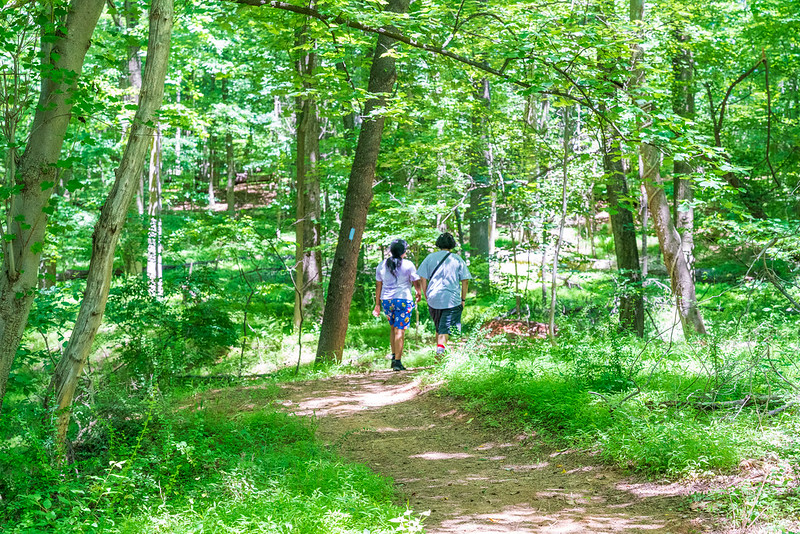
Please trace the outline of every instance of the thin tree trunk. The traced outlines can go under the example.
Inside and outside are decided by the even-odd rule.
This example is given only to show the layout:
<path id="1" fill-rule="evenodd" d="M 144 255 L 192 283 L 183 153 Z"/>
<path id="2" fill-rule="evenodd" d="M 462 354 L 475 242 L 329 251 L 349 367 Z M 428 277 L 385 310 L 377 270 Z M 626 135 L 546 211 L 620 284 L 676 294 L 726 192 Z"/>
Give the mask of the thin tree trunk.
<path id="1" fill-rule="evenodd" d="M 346 193 L 336 251 L 331 268 L 331 274 L 316 357 L 317 361 L 332 360 L 341 361 L 355 282 L 357 262 L 368 211 L 373 196 L 372 189 L 385 118 L 378 110 L 383 108 L 396 80 L 395 57 L 390 52 L 397 43 L 392 39 L 382 35 L 378 39 L 370 72 L 368 91 L 373 97 L 368 99 L 365 105 L 363 120 Z M 394 13 L 405 13 L 411 0 L 389 0 L 386 11 Z"/>
<path id="2" fill-rule="evenodd" d="M 61 72 L 64 76 L 42 76 L 39 102 L 31 127 L 31 131 L 16 174 L 21 191 L 12 198 L 8 212 L 9 226 L 4 229 L 3 267 L 0 276 L 0 409 L 6 390 L 10 369 L 21 340 L 28 318 L 38 280 L 38 268 L 42 251 L 47 220 L 48 203 L 56 180 L 56 166 L 70 119 L 75 89 L 94 30 L 104 5 L 104 0 L 73 0 L 70 4 L 63 29 L 53 44 L 42 43 L 42 63 L 51 63 L 55 72 Z"/>
<path id="3" fill-rule="evenodd" d="M 514 267 L 515 298 L 515 306 L 517 318 L 521 319 L 521 296 L 519 284 L 519 275 L 517 255 L 517 247 L 518 243 L 515 242 L 514 233 L 514 223 L 512 222 L 509 228 L 511 238 Z M 522 237 L 521 231 L 518 237 Z"/>
<path id="4" fill-rule="evenodd" d="M 684 159 L 675 159 L 674 164 L 673 180 L 674 192 L 674 202 L 673 215 L 676 227 L 681 237 L 681 246 L 689 270 L 694 276 L 694 245 L 693 232 L 694 226 L 693 193 L 689 176 L 694 170 L 690 162 Z M 673 110 L 682 117 L 689 119 L 694 118 L 695 112 L 694 69 L 694 62 L 691 50 L 682 46 L 689 41 L 689 36 L 685 31 L 675 30 L 674 35 L 680 47 L 673 61 L 674 80 L 673 87 Z"/>
<path id="5" fill-rule="evenodd" d="M 297 176 L 296 181 L 297 190 L 296 213 L 296 266 L 295 283 L 298 289 L 295 293 L 295 305 L 294 326 L 297 330 L 303 322 L 319 323 L 322 317 L 323 303 L 322 284 L 321 229 L 321 192 L 319 174 L 320 144 L 321 130 L 315 97 L 309 93 L 297 98 L 296 165 Z M 306 90 L 310 93 L 313 86 L 313 76 L 317 61 L 317 57 L 313 50 L 305 53 L 297 61 L 296 68 Z M 303 27 L 298 36 L 298 49 L 303 49 L 308 43 L 307 27 Z"/>
<path id="6" fill-rule="evenodd" d="M 683 253 L 681 237 L 674 225 L 670 211 L 670 206 L 663 188 L 663 180 L 660 173 L 661 155 L 656 146 L 643 141 L 640 145 L 640 159 L 642 180 L 647 189 L 649 208 L 669 276 L 684 334 L 688 337 L 694 334 L 706 334 L 705 325 L 697 305 L 694 280 Z M 644 81 L 644 73 L 635 66 L 644 56 L 644 50 L 637 44 L 634 48 L 634 61 L 635 69 L 632 84 L 634 89 L 642 85 Z M 630 17 L 632 21 L 643 21 L 644 0 L 630 0 Z M 651 111 L 652 103 L 648 102 L 641 107 L 647 116 Z M 650 125 L 644 123 L 643 128 Z"/>
<path id="7" fill-rule="evenodd" d="M 149 220 L 148 239 L 147 272 L 150 295 L 159 297 L 163 295 L 162 272 L 162 222 L 161 218 L 162 202 L 161 173 L 161 138 L 160 129 L 156 128 L 153 139 L 150 162 L 149 181 L 149 193 L 148 214 Z"/>
<path id="8" fill-rule="evenodd" d="M 617 267 L 623 286 L 620 297 L 620 326 L 623 330 L 635 333 L 641 337 L 644 331 L 644 310 L 641 286 L 641 274 L 633 213 L 624 199 L 628 196 L 628 188 L 622 163 L 620 141 L 616 134 L 606 127 L 603 160 L 604 169 L 607 179 L 607 191 Z"/>
<path id="9" fill-rule="evenodd" d="M 235 171 L 232 134 L 230 132 L 226 134 L 226 157 L 227 175 L 226 194 L 227 210 L 228 214 L 231 218 L 235 218 Z"/>
<path id="10" fill-rule="evenodd" d="M 212 211 L 216 207 L 215 184 L 215 151 L 214 146 L 217 136 L 211 135 L 208 141 L 208 206 Z"/>
<path id="11" fill-rule="evenodd" d="M 640 337 L 644 335 L 644 304 L 642 292 L 642 277 L 639 256 L 634 215 L 628 200 L 629 190 L 625 174 L 620 135 L 605 121 L 602 126 L 603 148 L 603 166 L 606 179 L 606 186 L 618 273 L 622 285 L 619 297 L 619 317 L 621 330 L 634 333 Z M 602 71 L 611 72 L 617 71 L 617 65 L 622 61 L 619 57 L 603 52 L 598 59 Z M 603 5 L 603 9 L 614 10 L 613 5 Z M 612 88 L 611 98 L 616 97 L 616 91 Z M 602 111 L 607 112 L 606 107 L 602 105 Z"/>
<path id="12" fill-rule="evenodd" d="M 475 130 L 472 169 L 472 188 L 470 192 L 470 203 L 467 215 L 469 221 L 471 270 L 475 276 L 478 287 L 483 291 L 487 291 L 490 286 L 490 272 L 489 257 L 492 247 L 492 220 L 493 204 L 490 189 L 490 164 L 491 156 L 487 131 L 487 119 L 484 114 L 472 118 Z M 491 94 L 489 80 L 484 78 L 478 83 L 476 97 L 488 111 L 491 103 Z"/>
<path id="13" fill-rule="evenodd" d="M 648 275 L 648 271 L 649 267 L 648 262 L 649 258 L 647 249 L 648 245 L 647 235 L 648 231 L 647 222 L 649 218 L 648 197 L 646 188 L 642 182 L 640 188 L 640 192 L 642 199 L 640 211 L 642 212 L 640 216 L 642 229 L 641 242 L 641 276 L 642 280 L 646 279 Z"/>
<path id="14" fill-rule="evenodd" d="M 681 237 L 674 225 L 671 217 L 670 206 L 663 188 L 663 182 L 659 170 L 661 155 L 656 147 L 648 143 L 642 143 L 641 150 L 650 210 L 664 260 L 670 277 L 673 294 L 675 295 L 678 312 L 685 335 L 706 334 L 704 322 L 697 305 L 694 280 L 683 253 Z"/>
<path id="15" fill-rule="evenodd" d="M 570 149 L 570 136 L 571 120 L 569 107 L 562 107 L 563 129 L 563 159 L 562 186 L 561 212 L 559 224 L 559 232 L 555 247 L 552 268 L 551 293 L 548 326 L 548 336 L 552 345 L 556 345 L 555 338 L 555 310 L 557 302 L 557 281 L 558 263 L 560 251 L 563 241 L 563 236 L 567 213 L 568 201 L 567 203 L 568 181 L 568 165 Z"/>
<path id="16" fill-rule="evenodd" d="M 93 234 L 92 254 L 86 288 L 77 319 L 65 351 L 55 368 L 49 391 L 58 412 L 57 433 L 57 444 L 64 444 L 70 415 L 70 409 L 79 378 L 88 359 L 92 344 L 101 323 L 107 300 L 112 274 L 114 251 L 131 203 L 138 187 L 153 130 L 151 125 L 162 102 L 169 53 L 173 14 L 173 0 L 153 0 L 150 12 L 150 26 L 147 59 L 139 105 L 122 160 L 116 174 L 116 180 L 104 204 Z"/>

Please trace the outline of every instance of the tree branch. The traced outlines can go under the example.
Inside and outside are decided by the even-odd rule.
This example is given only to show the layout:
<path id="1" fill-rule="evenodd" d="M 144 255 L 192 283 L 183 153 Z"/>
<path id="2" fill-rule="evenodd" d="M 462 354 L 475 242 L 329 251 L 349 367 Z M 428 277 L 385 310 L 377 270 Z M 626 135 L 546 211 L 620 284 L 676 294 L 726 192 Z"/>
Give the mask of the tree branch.
<path id="1" fill-rule="evenodd" d="M 762 62 L 766 62 L 766 57 L 762 56 L 750 69 L 738 77 L 729 87 L 719 107 L 719 118 L 715 130 L 721 130 L 724 118 L 726 106 L 734 88 L 754 72 Z"/>
<path id="2" fill-rule="evenodd" d="M 327 25 L 334 23 L 369 33 L 374 33 L 385 36 L 418 49 L 443 56 L 508 81 L 513 84 L 526 89 L 534 88 L 532 84 L 506 74 L 505 69 L 512 58 L 508 58 L 501 69 L 495 69 L 481 62 L 449 51 L 440 46 L 420 42 L 390 28 L 384 27 L 376 28 L 360 22 L 347 19 L 341 15 L 330 15 L 322 13 L 315 9 L 299 6 L 278 0 L 228 0 L 234 3 L 258 7 L 269 7 L 307 16 L 318 20 Z M 622 133 L 615 123 L 604 116 L 592 102 L 585 90 L 564 70 L 549 62 L 540 60 L 542 64 L 552 69 L 579 91 L 583 98 L 571 97 L 575 101 L 587 106 L 602 121 L 607 122 L 625 142 L 635 142 Z"/>
<path id="3" fill-rule="evenodd" d="M 333 23 L 370 33 L 374 33 L 385 36 L 397 41 L 425 51 L 435 53 L 473 67 L 477 69 L 507 80 L 514 84 L 524 88 L 532 88 L 531 84 L 505 74 L 501 71 L 477 61 L 446 50 L 439 46 L 420 42 L 390 28 L 383 27 L 377 28 L 355 21 L 346 19 L 341 15 L 330 15 L 322 13 L 314 9 L 302 7 L 276 0 L 229 0 L 235 3 L 259 7 L 269 7 L 304 15 L 318 20 L 326 24 Z"/>
<path id="4" fill-rule="evenodd" d="M 762 49 L 762 61 L 764 65 L 765 85 L 767 101 L 767 126 L 765 156 L 766 162 L 773 179 L 777 186 L 781 185 L 771 162 L 770 155 L 771 131 L 772 108 L 771 105 L 771 95 L 769 83 L 769 69 L 768 62 L 765 51 Z"/>

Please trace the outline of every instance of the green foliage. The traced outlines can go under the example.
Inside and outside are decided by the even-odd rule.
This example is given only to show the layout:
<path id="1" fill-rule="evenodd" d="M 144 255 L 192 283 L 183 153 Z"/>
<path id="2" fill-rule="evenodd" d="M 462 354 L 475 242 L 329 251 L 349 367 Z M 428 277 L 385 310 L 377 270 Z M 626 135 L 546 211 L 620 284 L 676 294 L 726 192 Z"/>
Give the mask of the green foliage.
<path id="1" fill-rule="evenodd" d="M 229 348 L 238 340 L 238 331 L 220 299 L 202 298 L 209 282 L 201 275 L 180 286 L 167 284 L 166 299 L 151 296 L 147 283 L 143 280 L 127 279 L 111 291 L 107 312 L 108 321 L 119 328 L 119 336 L 122 342 L 119 356 L 126 365 L 126 372 L 136 379 L 148 382 L 152 377 L 164 385 L 170 382 L 172 376 L 198 366 L 211 364 L 226 353 Z M 179 298 L 183 299 L 180 306 L 169 305 L 168 298 Z"/>
<path id="2" fill-rule="evenodd" d="M 447 392 L 464 399 L 466 406 L 480 414 L 487 425 L 535 432 L 555 442 L 599 449 L 602 456 L 612 462 L 649 475 L 670 475 L 699 474 L 733 468 L 745 457 L 761 454 L 770 447 L 753 429 L 763 416 L 759 407 L 745 408 L 736 403 L 726 410 L 724 402 L 779 389 L 780 378 L 774 374 L 765 383 L 764 375 L 770 364 L 735 354 L 729 340 L 713 342 L 697 351 L 690 345 L 670 346 L 657 341 L 642 342 L 612 334 L 605 328 L 587 328 L 572 333 L 563 329 L 557 347 L 541 341 L 519 342 L 513 346 L 489 344 L 477 333 L 461 351 L 449 357 L 440 373 L 447 381 Z M 726 367 L 715 372 L 711 355 L 725 352 Z M 769 342 L 772 352 L 784 354 L 775 338 Z M 720 401 L 719 409 L 705 408 Z"/>
<path id="3" fill-rule="evenodd" d="M 121 533 L 151 531 L 190 532 L 236 528 L 240 532 L 362 533 L 366 530 L 377 532 L 420 532 L 418 519 L 389 503 L 393 495 L 389 481 L 359 465 L 344 463 L 316 443 L 310 423 L 266 408 L 244 413 L 238 408 L 241 401 L 268 403 L 275 391 L 268 386 L 245 394 L 235 390 L 219 395 L 200 394 L 168 403 L 156 394 L 135 396 L 107 391 L 90 413 L 82 414 L 93 422 L 74 441 L 75 465 L 59 467 L 50 460 L 49 431 L 40 412 L 8 414 L 3 420 L 0 462 L 2 503 L 0 517 L 8 533 L 39 532 L 106 532 Z"/>

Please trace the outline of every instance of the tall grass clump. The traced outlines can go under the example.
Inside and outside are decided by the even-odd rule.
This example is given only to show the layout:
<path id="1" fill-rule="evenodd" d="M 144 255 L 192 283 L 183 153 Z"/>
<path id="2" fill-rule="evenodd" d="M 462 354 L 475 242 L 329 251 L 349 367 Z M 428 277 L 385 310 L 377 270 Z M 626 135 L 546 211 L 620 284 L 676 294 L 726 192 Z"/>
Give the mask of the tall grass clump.
<path id="1" fill-rule="evenodd" d="M 511 344 L 487 340 L 479 333 L 473 334 L 462 350 L 448 358 L 439 371 L 449 394 L 463 398 L 467 407 L 480 414 L 487 425 L 535 432 L 553 444 L 597 449 L 609 461 L 648 475 L 679 476 L 732 468 L 746 455 L 756 453 L 752 429 L 756 416 L 749 408 L 736 414 L 706 410 L 709 405 L 685 402 L 686 398 L 713 399 L 715 379 L 702 379 L 703 365 L 692 366 L 688 359 L 707 358 L 710 348 L 699 351 L 680 346 L 681 354 L 659 341 L 646 342 L 601 328 L 580 331 L 564 328 L 557 345 L 553 346 L 546 341 L 521 341 Z M 728 396 L 742 389 L 728 382 L 723 389 Z"/>
<path id="2" fill-rule="evenodd" d="M 168 401 L 153 395 L 111 406 L 120 398 L 98 399 L 96 410 L 78 417 L 91 423 L 74 439 L 69 464 L 61 464 L 53 456 L 52 432 L 45 423 L 49 415 L 35 409 L 8 413 L 0 430 L 0 522 L 8 533 L 49 532 L 61 533 L 86 532 L 119 533 L 168 532 L 315 533 L 418 532 L 419 518 L 392 504 L 395 494 L 390 480 L 376 475 L 365 466 L 344 462 L 316 441 L 311 422 L 270 409 L 269 397 L 251 391 L 230 393 L 231 401 L 209 402 L 202 393 L 191 400 Z M 217 390 L 213 395 L 227 397 L 226 390 Z"/>

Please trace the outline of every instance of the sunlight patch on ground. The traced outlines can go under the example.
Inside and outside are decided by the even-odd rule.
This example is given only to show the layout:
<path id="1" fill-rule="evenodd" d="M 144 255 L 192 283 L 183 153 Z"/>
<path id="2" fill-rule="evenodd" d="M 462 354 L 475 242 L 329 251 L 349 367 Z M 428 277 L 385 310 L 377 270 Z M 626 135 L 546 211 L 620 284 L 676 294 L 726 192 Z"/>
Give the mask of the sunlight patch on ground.
<path id="1" fill-rule="evenodd" d="M 411 458 L 420 458 L 430 460 L 441 460 L 460 459 L 473 458 L 474 456 L 470 454 L 466 453 L 455 453 L 433 452 L 427 452 L 423 453 L 409 456 Z"/>
<path id="2" fill-rule="evenodd" d="M 373 380 L 354 377 L 349 380 L 347 391 L 315 391 L 312 396 L 301 400 L 296 403 L 285 404 L 286 401 L 279 401 L 285 406 L 292 408 L 297 415 L 340 416 L 356 412 L 402 403 L 411 400 L 419 394 L 419 388 L 416 382 L 406 384 L 394 385 L 377 383 Z"/>
<path id="3" fill-rule="evenodd" d="M 519 465 L 505 464 L 504 469 L 514 472 L 521 471 L 525 471 L 538 470 L 546 468 L 551 464 L 548 462 L 539 462 L 541 463 L 526 465 Z"/>
<path id="4" fill-rule="evenodd" d="M 664 522 L 653 521 L 652 517 L 585 515 L 585 509 L 579 508 L 554 513 L 542 511 L 525 505 L 516 505 L 501 509 L 493 513 L 469 515 L 443 521 L 435 533 L 477 534 L 502 533 L 533 533 L 564 534 L 594 532 L 619 532 L 660 530 L 666 526 Z"/>

